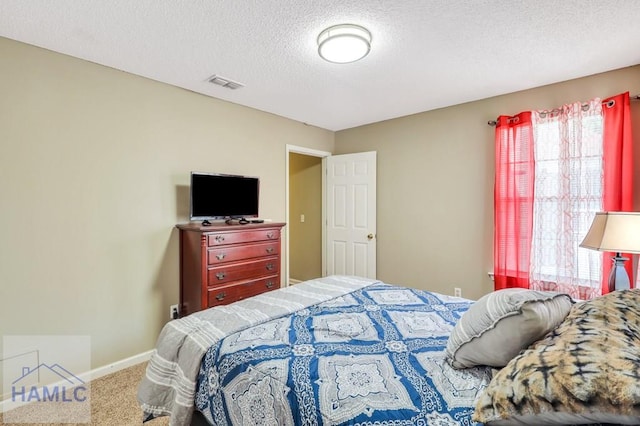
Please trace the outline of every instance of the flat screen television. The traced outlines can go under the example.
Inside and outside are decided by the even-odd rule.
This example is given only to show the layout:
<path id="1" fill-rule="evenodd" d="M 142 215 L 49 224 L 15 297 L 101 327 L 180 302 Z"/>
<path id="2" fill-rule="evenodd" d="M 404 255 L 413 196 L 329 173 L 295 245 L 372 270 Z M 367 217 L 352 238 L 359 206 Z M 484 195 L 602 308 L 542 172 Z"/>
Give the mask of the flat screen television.
<path id="1" fill-rule="evenodd" d="M 191 172 L 190 189 L 190 220 L 203 220 L 203 221 L 253 218 L 258 217 L 259 197 L 259 178 L 248 176 L 197 172 Z"/>

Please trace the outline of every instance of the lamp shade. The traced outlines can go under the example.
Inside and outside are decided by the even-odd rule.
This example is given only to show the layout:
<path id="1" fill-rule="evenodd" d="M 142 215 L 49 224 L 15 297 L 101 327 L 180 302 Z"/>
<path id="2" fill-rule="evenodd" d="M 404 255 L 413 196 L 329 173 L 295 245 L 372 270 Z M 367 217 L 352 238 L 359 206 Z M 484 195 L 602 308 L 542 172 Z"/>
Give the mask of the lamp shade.
<path id="1" fill-rule="evenodd" d="M 640 253 L 640 212 L 598 212 L 595 216 L 591 226 L 580 247 L 601 251 L 625 253 L 632 253 L 636 254 Z"/>

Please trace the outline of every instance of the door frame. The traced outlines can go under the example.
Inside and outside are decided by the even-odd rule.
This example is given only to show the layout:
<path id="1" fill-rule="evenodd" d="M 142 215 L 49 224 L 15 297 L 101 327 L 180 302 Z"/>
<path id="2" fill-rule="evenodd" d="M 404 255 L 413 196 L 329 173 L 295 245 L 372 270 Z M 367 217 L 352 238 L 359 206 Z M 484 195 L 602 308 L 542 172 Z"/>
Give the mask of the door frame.
<path id="1" fill-rule="evenodd" d="M 288 225 L 290 221 L 289 209 L 290 207 L 289 193 L 290 187 L 290 168 L 289 159 L 290 153 L 294 153 L 299 154 L 316 157 L 320 157 L 322 161 L 321 171 L 322 175 L 321 194 L 322 192 L 322 211 L 321 215 L 322 227 L 322 267 L 321 269 L 323 276 L 326 275 L 326 255 L 325 251 L 326 239 L 326 157 L 332 156 L 331 152 L 312 149 L 305 147 L 287 144 L 286 147 L 286 154 L 285 167 L 286 171 L 285 180 L 285 220 Z M 284 269 L 285 273 L 284 275 L 285 287 L 288 287 L 290 282 L 290 227 L 287 225 L 284 235 L 286 256 L 284 258 L 285 264 Z"/>

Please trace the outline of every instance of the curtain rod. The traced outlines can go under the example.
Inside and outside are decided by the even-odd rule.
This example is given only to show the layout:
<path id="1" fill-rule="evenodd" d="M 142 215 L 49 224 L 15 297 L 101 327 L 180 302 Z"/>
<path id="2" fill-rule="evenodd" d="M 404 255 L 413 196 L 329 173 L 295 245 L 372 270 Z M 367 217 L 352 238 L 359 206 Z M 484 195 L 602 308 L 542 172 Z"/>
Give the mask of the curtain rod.
<path id="1" fill-rule="evenodd" d="M 497 124 L 497 120 L 491 120 L 486 123 L 490 126 L 496 126 Z M 634 96 L 630 96 L 630 100 L 640 100 L 640 95 L 636 95 Z"/>

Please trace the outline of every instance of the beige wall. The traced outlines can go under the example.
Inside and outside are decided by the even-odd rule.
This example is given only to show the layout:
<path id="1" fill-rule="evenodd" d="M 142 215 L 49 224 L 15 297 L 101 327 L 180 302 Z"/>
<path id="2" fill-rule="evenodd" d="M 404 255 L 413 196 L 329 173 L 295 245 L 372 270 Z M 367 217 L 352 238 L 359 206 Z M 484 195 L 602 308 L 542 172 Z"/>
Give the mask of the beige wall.
<path id="1" fill-rule="evenodd" d="M 51 52 L 0 38 L 0 225 L 0 334 L 89 334 L 92 339 L 92 366 L 98 367 L 151 349 L 168 315 L 168 307 L 178 301 L 178 242 L 174 224 L 188 218 L 188 172 L 196 170 L 261 176 L 261 217 L 285 220 L 286 144 L 339 153 L 376 150 L 378 154 L 378 277 L 388 282 L 451 293 L 454 286 L 462 287 L 464 296 L 476 298 L 492 289 L 487 274 L 492 264 L 493 131 L 485 122 L 499 115 L 535 108 L 551 108 L 567 102 L 623 92 L 640 93 L 640 66 L 573 81 L 452 107 L 334 133 Z M 632 103 L 635 129 L 640 129 L 640 103 Z M 635 189 L 640 190 L 639 172 Z"/>
<path id="2" fill-rule="evenodd" d="M 149 350 L 154 346 L 159 330 L 168 318 L 169 306 L 178 302 L 178 240 L 174 224 L 187 219 L 189 172 L 193 170 L 254 175 L 261 177 L 260 217 L 285 221 L 286 143 L 331 152 L 334 148 L 334 133 L 277 116 L 225 102 L 70 57 L 0 38 L 0 285 L 0 334 L 77 334 L 92 336 L 92 364 L 94 368 Z"/>
<path id="3" fill-rule="evenodd" d="M 501 114 L 514 114 L 524 110 L 553 108 L 569 102 L 613 95 L 627 91 L 632 95 L 640 94 L 640 65 L 629 68 L 571 81 L 373 124 L 336 133 L 336 154 L 374 150 L 378 152 L 378 224 L 378 278 L 386 281 L 449 294 L 453 294 L 453 287 L 460 287 L 464 296 L 475 299 L 492 290 L 492 283 L 487 274 L 492 268 L 494 128 L 486 124 Z M 632 102 L 636 147 L 635 154 L 640 162 L 640 102 Z M 634 183 L 640 208 L 640 166 Z"/>
<path id="4" fill-rule="evenodd" d="M 289 162 L 290 183 L 289 190 L 290 223 L 288 224 L 290 240 L 289 244 L 290 278 L 298 280 L 305 280 L 320 277 L 322 273 L 322 158 L 294 153 L 290 153 Z M 301 214 L 306 217 L 303 223 L 300 218 Z"/>

